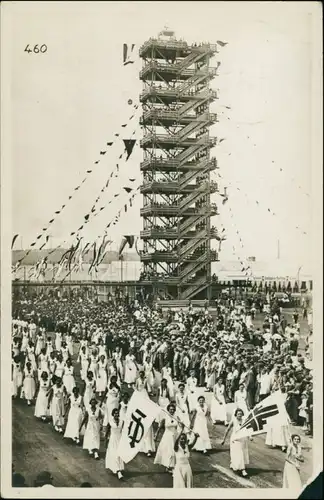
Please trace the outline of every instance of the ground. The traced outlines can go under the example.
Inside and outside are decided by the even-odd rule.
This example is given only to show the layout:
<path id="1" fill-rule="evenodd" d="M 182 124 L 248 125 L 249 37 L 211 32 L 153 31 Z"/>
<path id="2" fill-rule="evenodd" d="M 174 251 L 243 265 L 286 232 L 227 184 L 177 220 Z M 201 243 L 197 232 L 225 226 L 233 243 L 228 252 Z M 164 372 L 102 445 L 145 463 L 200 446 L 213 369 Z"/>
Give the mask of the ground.
<path id="1" fill-rule="evenodd" d="M 102 442 L 100 461 L 96 461 L 88 457 L 88 453 L 54 431 L 51 424 L 40 422 L 33 416 L 34 408 L 26 406 L 25 402 L 18 400 L 13 402 L 13 463 L 16 471 L 24 475 L 28 485 L 32 486 L 34 480 L 38 473 L 44 470 L 50 471 L 54 478 L 54 485 L 62 487 L 78 487 L 83 481 L 89 481 L 93 487 L 162 488 L 172 488 L 172 477 L 164 471 L 162 467 L 154 464 L 153 458 L 149 458 L 142 454 L 138 454 L 125 468 L 125 479 L 122 483 L 109 471 L 105 470 L 104 461 L 105 450 Z M 222 425 L 210 426 L 210 434 L 213 448 L 207 457 L 198 452 L 192 452 L 191 461 L 194 478 L 194 488 L 280 488 L 282 484 L 282 478 L 285 455 L 280 449 L 269 449 L 265 444 L 265 435 L 257 436 L 249 443 L 250 465 L 247 469 L 249 475 L 247 479 L 240 477 L 233 473 L 229 467 L 229 446 L 228 439 L 225 446 L 220 445 L 226 428 Z M 305 460 L 301 470 L 302 481 L 306 482 L 312 473 L 312 439 L 303 435 L 301 429 L 294 429 L 302 435 L 302 443 Z M 301 321 L 303 339 L 305 337 L 307 328 L 305 321 Z"/>

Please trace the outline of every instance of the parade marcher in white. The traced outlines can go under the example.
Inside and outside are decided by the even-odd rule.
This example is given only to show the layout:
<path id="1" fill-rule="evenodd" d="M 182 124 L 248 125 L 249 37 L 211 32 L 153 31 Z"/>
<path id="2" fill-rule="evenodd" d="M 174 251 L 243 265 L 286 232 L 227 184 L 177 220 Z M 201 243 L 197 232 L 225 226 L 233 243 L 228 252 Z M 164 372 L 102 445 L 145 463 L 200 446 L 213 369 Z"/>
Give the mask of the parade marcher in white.
<path id="1" fill-rule="evenodd" d="M 83 417 L 83 408 L 82 397 L 77 386 L 72 389 L 72 394 L 69 396 L 68 405 L 65 412 L 68 412 L 68 416 L 67 423 L 64 435 L 64 438 L 69 438 L 73 440 L 76 444 L 80 443 L 79 435 L 79 431 L 80 427 Z"/>
<path id="2" fill-rule="evenodd" d="M 162 378 L 160 387 L 158 389 L 158 405 L 163 409 L 166 409 L 170 402 L 170 396 L 169 391 L 167 385 L 167 380 Z M 160 414 L 160 415 L 157 419 L 158 421 L 164 419 L 164 414 L 162 409 Z"/>
<path id="3" fill-rule="evenodd" d="M 65 337 L 65 340 L 69 354 L 72 358 L 73 354 L 73 338 L 71 334 L 67 334 Z"/>
<path id="4" fill-rule="evenodd" d="M 178 423 L 177 419 L 175 418 L 176 406 L 171 402 L 167 407 L 167 412 L 164 417 L 160 422 L 159 426 L 155 435 L 155 441 L 157 441 L 161 429 L 165 429 L 157 450 L 156 455 L 154 460 L 154 464 L 159 464 L 165 467 L 167 472 L 171 473 L 174 467 L 175 463 L 175 453 L 174 448 L 177 431 Z"/>
<path id="5" fill-rule="evenodd" d="M 35 355 L 38 356 L 39 356 L 43 348 L 44 350 L 45 346 L 45 334 L 43 330 L 41 329 L 37 334 L 36 338 Z"/>
<path id="6" fill-rule="evenodd" d="M 84 382 L 84 391 L 83 396 L 84 406 L 87 408 L 90 402 L 93 398 L 95 393 L 96 387 L 96 382 L 94 379 L 93 372 L 89 370 L 86 375 L 86 378 Z"/>
<path id="7" fill-rule="evenodd" d="M 17 355 L 13 360 L 12 363 L 12 393 L 13 397 L 17 397 L 20 396 L 21 389 L 23 382 L 23 376 L 20 359 Z"/>
<path id="8" fill-rule="evenodd" d="M 116 474 L 119 480 L 123 479 L 124 462 L 120 457 L 118 452 L 119 442 L 121 437 L 123 422 L 120 418 L 119 411 L 117 408 L 114 408 L 109 418 L 108 424 L 105 429 L 104 425 L 104 432 L 106 432 L 106 438 L 109 439 L 105 459 L 105 468 Z"/>
<path id="9" fill-rule="evenodd" d="M 197 404 L 197 397 L 196 392 L 197 382 L 197 378 L 195 377 L 195 373 L 196 372 L 192 371 L 190 373 L 190 377 L 187 378 L 186 384 L 186 388 L 188 396 L 189 409 L 190 413 L 194 411 Z"/>
<path id="10" fill-rule="evenodd" d="M 178 391 L 176 393 L 175 397 L 175 401 L 177 408 L 179 411 L 179 418 L 188 429 L 190 425 L 189 406 L 187 394 L 185 392 L 185 384 L 183 383 L 179 383 L 178 387 Z"/>
<path id="11" fill-rule="evenodd" d="M 123 373 L 124 371 L 122 361 L 122 353 L 119 346 L 117 346 L 115 351 L 112 354 L 112 359 L 115 359 L 116 361 L 117 370 L 119 378 L 122 380 L 123 380 Z"/>
<path id="12" fill-rule="evenodd" d="M 108 424 L 112 414 L 112 411 L 119 408 L 120 394 L 120 388 L 117 382 L 117 378 L 114 374 L 111 378 L 105 394 L 106 398 L 104 416 L 104 420 L 103 425 L 106 427 Z"/>
<path id="13" fill-rule="evenodd" d="M 57 432 L 62 433 L 63 431 L 65 411 L 64 402 L 64 397 L 65 389 L 63 385 L 61 377 L 55 377 L 55 384 L 50 388 L 48 392 L 49 397 L 48 408 L 50 404 L 51 411 L 51 415 L 54 428 Z"/>
<path id="14" fill-rule="evenodd" d="M 23 387 L 24 398 L 27 402 L 27 405 L 31 406 L 31 403 L 34 398 L 36 390 L 36 386 L 34 377 L 34 373 L 31 362 L 27 362 L 24 370 L 24 374 Z"/>
<path id="15" fill-rule="evenodd" d="M 98 374 L 96 382 L 96 393 L 97 391 L 99 397 L 103 396 L 102 395 L 106 390 L 108 381 L 107 368 L 107 360 L 106 356 L 102 355 L 101 355 L 98 362 Z"/>
<path id="16" fill-rule="evenodd" d="M 66 363 L 64 367 L 63 378 L 63 384 L 66 390 L 68 395 L 71 395 L 72 391 L 75 387 L 74 370 L 71 359 L 67 359 Z"/>
<path id="17" fill-rule="evenodd" d="M 55 334 L 55 347 L 56 351 L 60 351 L 61 350 L 62 340 L 62 333 L 58 331 Z"/>
<path id="18" fill-rule="evenodd" d="M 89 405 L 86 408 L 86 412 L 82 422 L 80 426 L 80 433 L 83 425 L 86 425 L 85 434 L 84 432 L 83 449 L 88 450 L 90 456 L 92 456 L 96 459 L 99 459 L 100 441 L 100 421 L 103 416 L 100 408 L 95 398 L 92 398 Z"/>
<path id="19" fill-rule="evenodd" d="M 207 423 L 207 419 L 210 418 L 209 411 L 203 395 L 198 398 L 198 404 L 194 410 L 192 419 L 191 424 L 194 434 L 200 435 L 195 444 L 194 449 L 198 451 L 202 451 L 204 455 L 207 454 L 207 450 L 211 449 L 211 443 L 208 431 Z"/>
<path id="20" fill-rule="evenodd" d="M 81 365 L 80 376 L 82 380 L 85 380 L 87 376 L 87 374 L 89 367 L 89 359 L 88 355 L 87 348 L 84 344 L 80 349 L 79 355 L 78 357 L 78 361 Z"/>
<path id="21" fill-rule="evenodd" d="M 239 439 L 235 439 L 235 434 L 240 428 L 243 422 L 244 416 L 243 411 L 239 408 L 237 408 L 234 413 L 233 417 L 229 425 L 226 430 L 222 443 L 224 445 L 228 433 L 232 430 L 230 441 L 230 467 L 233 471 L 237 472 L 241 472 L 242 476 L 247 476 L 246 467 L 249 463 L 248 441 L 249 437 L 243 437 Z"/>
<path id="22" fill-rule="evenodd" d="M 130 387 L 135 384 L 135 383 L 137 376 L 137 369 L 138 369 L 137 365 L 135 361 L 135 357 L 133 353 L 133 352 L 132 348 L 129 353 L 129 354 L 126 355 L 125 360 L 125 371 L 124 382 Z"/>
<path id="23" fill-rule="evenodd" d="M 145 360 L 143 365 L 147 382 L 147 389 L 150 395 L 153 395 L 154 390 L 155 374 L 152 361 L 150 356 L 147 356 Z"/>
<path id="24" fill-rule="evenodd" d="M 193 478 L 192 471 L 189 459 L 190 459 L 190 451 L 194 446 L 199 436 L 198 434 L 195 434 L 192 442 L 188 444 L 188 439 L 187 435 L 183 431 L 184 427 L 182 424 L 182 428 L 180 434 L 176 438 L 174 447 L 175 455 L 175 466 L 173 474 L 173 488 L 193 488 Z"/>
<path id="25" fill-rule="evenodd" d="M 171 400 L 174 398 L 174 384 L 171 376 L 172 372 L 172 369 L 169 362 L 164 366 L 162 368 L 161 374 L 162 378 L 163 378 L 167 380 L 167 385 L 169 392 L 169 393 Z"/>
<path id="26" fill-rule="evenodd" d="M 55 373 L 56 377 L 61 378 L 63 377 L 63 375 L 65 367 L 65 363 L 63 359 L 63 357 L 61 353 L 59 353 L 56 358 Z"/>
<path id="27" fill-rule="evenodd" d="M 296 492 L 300 492 L 302 488 L 302 484 L 300 476 L 300 464 L 305 460 L 302 456 L 301 447 L 301 440 L 299 435 L 293 434 L 290 442 L 287 449 L 286 456 L 285 464 L 283 474 L 283 488 L 288 488 L 292 490 L 296 490 Z"/>
<path id="28" fill-rule="evenodd" d="M 234 397 L 234 403 L 236 407 L 236 408 L 240 408 L 243 412 L 245 416 L 248 414 L 248 409 L 246 400 L 247 396 L 246 391 L 244 384 L 239 384 L 239 389 L 235 392 Z"/>
<path id="29" fill-rule="evenodd" d="M 226 410 L 225 391 L 225 387 L 221 378 L 219 378 L 216 383 L 213 390 L 213 395 L 211 403 L 211 418 L 214 424 L 219 421 L 227 425 L 227 414 Z"/>
<path id="30" fill-rule="evenodd" d="M 40 377 L 38 394 L 37 395 L 34 414 L 36 418 L 41 418 L 44 422 L 50 415 L 48 404 L 49 403 L 48 392 L 50 387 L 50 383 L 49 376 L 47 372 L 43 372 Z"/>
<path id="31" fill-rule="evenodd" d="M 137 379 L 136 378 L 135 387 L 136 390 L 141 392 L 146 396 L 148 397 L 147 382 L 145 376 L 145 372 L 142 370 L 141 370 Z"/>
<path id="32" fill-rule="evenodd" d="M 274 421 L 270 421 L 267 426 L 267 432 L 265 442 L 266 446 L 270 446 L 273 448 L 277 447 L 281 447 L 282 451 L 285 452 L 290 442 L 289 417 L 286 411 L 286 422 L 281 422 L 280 424 Z M 285 403 L 287 397 L 286 393 L 281 392 L 281 397 Z"/>

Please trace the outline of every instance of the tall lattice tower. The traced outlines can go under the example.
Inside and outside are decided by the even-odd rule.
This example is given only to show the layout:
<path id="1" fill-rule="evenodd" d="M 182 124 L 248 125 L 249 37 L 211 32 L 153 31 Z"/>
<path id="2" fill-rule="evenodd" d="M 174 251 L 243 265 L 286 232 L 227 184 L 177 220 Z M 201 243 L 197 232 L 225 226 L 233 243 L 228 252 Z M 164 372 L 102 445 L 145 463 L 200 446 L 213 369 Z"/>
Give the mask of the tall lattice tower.
<path id="1" fill-rule="evenodd" d="M 211 202 L 211 193 L 217 192 L 217 184 L 210 181 L 210 172 L 218 167 L 216 159 L 210 156 L 210 149 L 216 145 L 216 138 L 209 135 L 209 127 L 217 121 L 217 115 L 209 112 L 210 103 L 217 98 L 217 93 L 209 88 L 209 83 L 216 75 L 216 68 L 210 66 L 210 60 L 217 51 L 216 44 L 189 45 L 184 41 L 176 39 L 172 31 L 164 30 L 156 39 L 150 38 L 139 50 L 144 64 L 139 76 L 143 83 L 143 91 L 140 97 L 143 113 L 140 121 L 143 131 L 141 143 L 144 158 L 141 167 L 143 182 L 141 189 L 143 196 L 143 207 L 141 211 L 144 225 L 140 235 L 143 242 L 141 260 L 144 266 L 143 279 L 153 284 L 157 294 L 166 299 L 210 299 L 211 287 L 211 262 L 218 260 L 217 252 L 211 249 L 211 239 L 217 237 L 217 229 L 211 226 L 211 216 L 217 215 L 217 205 Z"/>

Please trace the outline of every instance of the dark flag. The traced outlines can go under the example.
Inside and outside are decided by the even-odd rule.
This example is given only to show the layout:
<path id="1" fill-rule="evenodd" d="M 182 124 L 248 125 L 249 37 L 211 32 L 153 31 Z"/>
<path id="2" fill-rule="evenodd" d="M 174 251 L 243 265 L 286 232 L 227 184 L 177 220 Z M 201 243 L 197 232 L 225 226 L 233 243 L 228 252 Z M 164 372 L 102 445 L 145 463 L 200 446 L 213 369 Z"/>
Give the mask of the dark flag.
<path id="1" fill-rule="evenodd" d="M 125 139 L 123 140 L 127 154 L 127 156 L 126 160 L 128 160 L 128 159 L 132 153 L 134 146 L 136 142 L 136 140 L 132 139 Z"/>
<path id="2" fill-rule="evenodd" d="M 16 234 L 16 236 L 15 234 L 12 240 L 11 249 L 13 249 L 14 245 L 16 240 L 19 235 L 20 234 Z"/>

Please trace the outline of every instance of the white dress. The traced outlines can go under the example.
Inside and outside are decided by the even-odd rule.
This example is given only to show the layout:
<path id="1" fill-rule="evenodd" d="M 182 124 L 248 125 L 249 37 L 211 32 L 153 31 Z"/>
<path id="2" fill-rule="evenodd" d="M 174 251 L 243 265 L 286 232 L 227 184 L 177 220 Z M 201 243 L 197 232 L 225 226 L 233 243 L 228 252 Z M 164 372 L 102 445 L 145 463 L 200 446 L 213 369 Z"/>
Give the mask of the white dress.
<path id="1" fill-rule="evenodd" d="M 170 367 L 163 367 L 162 370 L 161 374 L 162 376 L 162 380 L 164 377 L 167 381 L 167 386 L 169 390 L 170 398 L 172 399 L 174 396 L 174 384 L 172 379 L 171 376 L 172 371 Z"/>
<path id="2" fill-rule="evenodd" d="M 98 372 L 98 357 L 95 355 L 91 354 L 90 357 L 89 367 L 89 371 L 92 371 L 95 379 L 97 378 Z"/>
<path id="3" fill-rule="evenodd" d="M 23 331 L 22 336 L 21 352 L 25 352 L 27 349 L 29 339 L 29 335 L 28 331 L 26 332 Z"/>
<path id="4" fill-rule="evenodd" d="M 107 387 L 108 380 L 107 371 L 107 362 L 106 360 L 102 362 L 103 361 L 99 360 L 98 365 L 98 374 L 96 384 L 96 391 L 100 393 L 105 391 Z"/>
<path id="5" fill-rule="evenodd" d="M 61 362 L 57 360 L 56 362 L 55 369 L 55 375 L 58 377 L 62 378 L 63 376 L 65 366 L 65 362 L 63 361 L 61 361 Z"/>
<path id="6" fill-rule="evenodd" d="M 154 464 L 159 464 L 165 467 L 170 468 L 174 467 L 175 463 L 175 457 L 174 446 L 177 433 L 177 428 L 178 424 L 177 420 L 170 415 L 165 414 L 165 429 L 161 440 L 158 446 L 156 454 L 154 461 Z"/>
<path id="7" fill-rule="evenodd" d="M 123 374 L 124 370 L 123 369 L 122 357 L 122 353 L 120 350 L 119 352 L 115 352 L 112 354 L 112 358 L 116 360 L 116 364 L 118 373 L 120 378 L 123 378 Z"/>
<path id="8" fill-rule="evenodd" d="M 38 418 L 44 417 L 48 417 L 50 416 L 50 412 L 48 408 L 48 398 L 47 393 L 50 387 L 50 382 L 51 381 L 47 380 L 40 379 L 40 382 L 38 394 L 36 400 L 34 416 Z"/>
<path id="9" fill-rule="evenodd" d="M 243 416 L 243 420 L 246 418 L 249 412 L 247 406 L 246 401 L 247 393 L 246 395 L 246 390 L 243 390 L 243 392 L 239 390 L 237 390 L 234 395 L 234 399 L 235 409 L 239 408 L 240 409 L 242 410 L 244 414 Z"/>
<path id="10" fill-rule="evenodd" d="M 94 413 L 89 405 L 87 408 L 88 416 L 88 420 L 85 431 L 84 436 L 83 445 L 83 449 L 86 449 L 90 451 L 95 450 L 100 450 L 100 421 L 101 411 L 99 407 L 96 407 Z"/>
<path id="11" fill-rule="evenodd" d="M 166 410 L 167 406 L 169 405 L 170 401 L 169 397 L 167 396 L 168 392 L 167 389 L 161 389 L 160 387 L 158 401 L 158 405 L 165 410 Z M 162 409 L 160 413 L 157 417 L 155 421 L 159 422 L 164 419 L 165 415 L 166 415 L 164 411 Z"/>
<path id="12" fill-rule="evenodd" d="M 38 334 L 37 337 L 35 349 L 35 355 L 38 356 L 41 352 L 42 349 L 45 348 L 45 341 L 44 334 L 42 333 L 40 334 Z"/>
<path id="13" fill-rule="evenodd" d="M 79 356 L 79 360 L 81 364 L 80 376 L 82 380 L 84 380 L 86 379 L 88 370 L 89 364 L 88 354 L 86 353 L 81 352 Z"/>
<path id="14" fill-rule="evenodd" d="M 118 425 L 114 419 L 110 419 L 109 423 L 110 425 L 110 436 L 109 441 L 106 452 L 105 461 L 105 468 L 110 470 L 114 473 L 124 470 L 124 463 L 118 454 L 118 450 L 119 442 L 121 437 L 123 422 L 119 419 Z"/>
<path id="15" fill-rule="evenodd" d="M 53 387 L 53 395 L 51 405 L 51 414 L 54 427 L 55 426 L 63 427 L 64 423 L 64 400 L 63 387 L 57 387 L 55 384 Z"/>
<path id="16" fill-rule="evenodd" d="M 297 450 L 293 445 L 289 444 L 287 451 L 286 458 L 283 474 L 283 488 L 288 488 L 297 492 L 298 494 L 302 489 L 302 483 L 299 470 L 297 469 L 297 465 L 300 465 L 296 457 L 302 453 L 299 446 Z"/>
<path id="17" fill-rule="evenodd" d="M 249 464 L 248 438 L 247 437 L 237 440 L 234 439 L 234 434 L 240 429 L 241 425 L 238 421 L 236 417 L 233 417 L 233 425 L 232 432 L 230 440 L 230 468 L 236 471 L 240 471 L 245 470 L 245 466 Z"/>
<path id="18" fill-rule="evenodd" d="M 27 401 L 31 401 L 34 398 L 36 390 L 35 380 L 34 377 L 33 372 L 29 372 L 27 368 L 25 368 L 24 371 L 24 379 L 23 383 L 24 397 Z"/>
<path id="19" fill-rule="evenodd" d="M 74 367 L 71 365 L 70 367 L 66 366 L 64 367 L 63 384 L 66 389 L 66 390 L 69 395 L 73 392 L 72 391 L 76 384 L 75 383 L 74 374 L 73 376 L 74 371 Z"/>
<path id="20" fill-rule="evenodd" d="M 151 452 L 155 452 L 156 448 L 155 444 L 153 428 L 153 424 L 152 424 L 149 429 L 144 439 L 143 440 L 139 451 L 145 453 Z"/>
<path id="21" fill-rule="evenodd" d="M 190 452 L 187 445 L 186 445 L 184 450 L 179 444 L 178 451 L 175 451 L 175 466 L 173 476 L 173 488 L 193 488 L 193 478 L 192 471 L 189 460 L 190 456 Z"/>
<path id="22" fill-rule="evenodd" d="M 87 409 L 91 400 L 94 396 L 94 392 L 96 384 L 95 380 L 91 380 L 87 379 L 85 381 L 86 388 L 85 386 L 84 399 L 84 405 Z"/>
<path id="23" fill-rule="evenodd" d="M 211 418 L 214 423 L 218 421 L 222 422 L 227 423 L 226 405 L 224 393 L 225 393 L 225 389 L 224 385 L 219 386 L 217 383 L 214 388 L 213 396 L 211 402 Z M 218 399 L 217 401 L 216 396 Z"/>
<path id="24" fill-rule="evenodd" d="M 108 389 L 105 407 L 105 410 L 104 415 L 105 413 L 104 421 L 103 425 L 105 426 L 109 424 L 112 419 L 112 413 L 113 409 L 117 409 L 119 407 L 119 403 L 120 393 L 119 389 L 115 387 L 113 387 Z"/>
<path id="25" fill-rule="evenodd" d="M 73 354 L 73 337 L 71 335 L 67 335 L 65 338 L 65 339 L 67 346 L 68 351 L 71 357 Z"/>
<path id="26" fill-rule="evenodd" d="M 179 418 L 188 429 L 190 426 L 190 420 L 188 411 L 188 407 L 186 403 L 187 399 L 187 395 L 186 394 L 182 394 L 179 392 L 177 392 L 175 397 L 175 401 L 177 406 L 177 411 L 179 411 Z"/>
<path id="27" fill-rule="evenodd" d="M 145 375 L 147 382 L 148 393 L 153 391 L 155 381 L 153 373 L 153 366 L 152 362 L 147 362 L 145 361 L 143 365 L 144 367 Z"/>
<path id="28" fill-rule="evenodd" d="M 193 429 L 193 433 L 198 433 L 199 435 L 194 447 L 195 450 L 200 451 L 211 449 L 211 444 L 208 431 L 207 422 L 207 416 L 208 408 L 205 403 L 203 407 L 199 406 L 201 405 L 196 406 L 196 414 Z"/>
<path id="29" fill-rule="evenodd" d="M 137 371 L 135 363 L 135 359 L 134 355 L 130 354 L 127 354 L 125 358 L 125 373 L 124 382 L 127 384 L 134 384 L 136 380 L 137 376 Z"/>
<path id="30" fill-rule="evenodd" d="M 56 332 L 55 335 L 55 347 L 56 351 L 60 351 L 61 349 L 62 338 L 62 334 L 60 332 Z"/>
<path id="31" fill-rule="evenodd" d="M 20 363 L 13 362 L 12 379 L 12 395 L 16 397 L 18 395 L 18 391 L 22 385 L 23 381 L 23 376 L 21 367 Z"/>
<path id="32" fill-rule="evenodd" d="M 197 404 L 197 392 L 196 394 L 197 379 L 192 377 L 188 377 L 186 384 L 187 393 L 188 395 L 189 411 L 192 412 L 196 408 Z"/>
<path id="33" fill-rule="evenodd" d="M 38 359 L 39 363 L 39 370 L 41 374 L 43 371 L 48 372 L 49 370 L 48 360 L 48 356 L 43 354 L 40 354 Z"/>
<path id="34" fill-rule="evenodd" d="M 83 418 L 82 403 L 82 397 L 79 395 L 76 399 L 73 393 L 69 398 L 70 402 L 70 408 L 68 416 L 67 425 L 65 430 L 64 437 L 67 438 L 75 439 L 79 438 L 79 428 L 81 424 Z"/>

